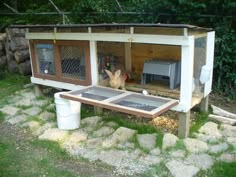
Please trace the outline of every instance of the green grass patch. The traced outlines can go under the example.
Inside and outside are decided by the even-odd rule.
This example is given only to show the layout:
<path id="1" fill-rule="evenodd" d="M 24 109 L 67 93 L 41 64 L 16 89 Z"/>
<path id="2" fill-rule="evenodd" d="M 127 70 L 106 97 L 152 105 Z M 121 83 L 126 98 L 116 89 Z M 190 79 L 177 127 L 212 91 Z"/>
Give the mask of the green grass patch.
<path id="1" fill-rule="evenodd" d="M 198 177 L 203 177 L 207 176 L 214 177 L 231 177 L 235 176 L 236 172 L 236 162 L 229 163 L 221 162 L 216 162 L 212 167 L 210 170 L 204 171 L 200 171 L 197 176 Z"/>
<path id="2" fill-rule="evenodd" d="M 45 140 L 33 140 L 35 141 L 31 141 L 31 143 L 34 147 L 38 147 L 46 149 L 51 152 L 55 155 L 57 155 L 64 158 L 69 159 L 69 156 L 64 149 L 63 150 L 57 142 L 56 142 Z"/>
<path id="3" fill-rule="evenodd" d="M 197 113 L 196 119 L 194 120 L 194 124 L 191 125 L 190 130 L 190 135 L 192 136 L 193 133 L 198 131 L 202 125 L 203 126 L 208 120 L 208 114 L 206 113 L 199 112 L 201 113 Z"/>
<path id="4" fill-rule="evenodd" d="M 47 122 L 47 121 L 40 119 L 36 116 L 29 116 L 27 119 L 27 121 L 35 121 L 40 123 L 41 125 Z"/>
<path id="5" fill-rule="evenodd" d="M 22 90 L 24 85 L 30 82 L 30 81 L 29 77 L 21 76 L 23 75 L 15 74 L 6 73 L 3 75 L 5 76 L 0 79 L 0 106 L 8 103 L 8 98 L 9 96 L 14 94 L 17 91 Z"/>
<path id="6" fill-rule="evenodd" d="M 4 121 L 5 120 L 5 116 L 7 116 L 2 112 L 0 110 L 0 123 Z"/>

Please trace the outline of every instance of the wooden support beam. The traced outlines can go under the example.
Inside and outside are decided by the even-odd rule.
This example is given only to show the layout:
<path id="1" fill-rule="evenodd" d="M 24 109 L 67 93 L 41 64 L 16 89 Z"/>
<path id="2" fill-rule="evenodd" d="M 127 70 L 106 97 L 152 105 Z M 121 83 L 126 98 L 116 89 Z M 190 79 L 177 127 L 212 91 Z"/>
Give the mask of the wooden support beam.
<path id="1" fill-rule="evenodd" d="M 187 113 L 183 112 L 180 112 L 179 115 L 178 130 L 178 137 L 181 138 L 187 138 L 189 134 L 190 118 L 190 111 L 186 112 Z"/>
<path id="2" fill-rule="evenodd" d="M 201 100 L 200 107 L 200 111 L 205 112 L 207 113 L 208 111 L 208 109 L 209 97 L 207 96 Z"/>
<path id="3" fill-rule="evenodd" d="M 34 87 L 35 95 L 38 96 L 43 96 L 43 90 L 42 85 L 35 84 Z"/>

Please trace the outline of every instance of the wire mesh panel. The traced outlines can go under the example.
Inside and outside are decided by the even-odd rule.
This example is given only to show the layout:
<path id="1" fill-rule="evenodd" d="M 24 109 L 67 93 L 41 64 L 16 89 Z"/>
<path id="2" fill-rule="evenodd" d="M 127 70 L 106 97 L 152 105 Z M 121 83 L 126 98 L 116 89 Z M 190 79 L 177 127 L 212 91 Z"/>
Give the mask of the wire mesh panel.
<path id="1" fill-rule="evenodd" d="M 203 37 L 195 39 L 194 57 L 194 76 L 193 76 L 195 80 L 195 93 L 199 93 L 203 92 L 203 86 L 201 84 L 199 78 L 200 80 L 201 69 L 206 63 L 206 37 Z"/>
<path id="2" fill-rule="evenodd" d="M 85 60 L 85 56 L 83 47 L 77 46 L 60 46 L 60 55 L 61 61 L 62 73 L 63 77 L 72 78 L 76 78 L 81 80 L 85 80 L 86 78 L 86 71 Z"/>
<path id="3" fill-rule="evenodd" d="M 54 75 L 55 73 L 54 50 L 53 44 L 36 44 L 36 54 L 37 58 L 38 68 L 39 73 L 46 74 Z"/>

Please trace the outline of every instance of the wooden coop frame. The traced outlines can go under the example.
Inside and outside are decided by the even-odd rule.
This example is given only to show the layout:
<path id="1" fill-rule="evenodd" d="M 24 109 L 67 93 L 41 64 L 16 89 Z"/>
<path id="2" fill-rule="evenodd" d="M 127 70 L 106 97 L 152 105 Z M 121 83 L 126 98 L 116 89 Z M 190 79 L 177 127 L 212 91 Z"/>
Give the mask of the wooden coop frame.
<path id="1" fill-rule="evenodd" d="M 132 71 L 132 64 L 135 60 L 131 51 L 131 46 L 135 45 L 141 48 L 150 45 L 156 45 L 150 53 L 154 53 L 159 50 L 159 46 L 165 46 L 165 53 L 171 52 L 172 49 L 177 48 L 178 52 L 179 60 L 181 64 L 180 79 L 180 85 L 178 97 L 174 99 L 171 98 L 172 104 L 166 107 L 164 111 L 169 110 L 179 111 L 179 137 L 188 137 L 189 128 L 190 110 L 197 104 L 202 103 L 202 108 L 207 109 L 208 101 L 208 96 L 211 91 L 212 83 L 215 32 L 213 30 L 190 25 L 178 24 L 82 24 L 80 25 L 33 25 L 13 26 L 18 27 L 27 28 L 26 37 L 29 41 L 31 57 L 32 73 L 31 82 L 36 84 L 43 85 L 65 89 L 72 90 L 69 94 L 64 94 L 62 97 L 110 109 L 116 109 L 117 107 L 108 106 L 107 101 L 100 102 L 87 99 L 82 99 L 77 96 L 73 95 L 74 91 L 81 93 L 89 87 L 99 86 L 98 55 L 98 42 L 118 42 L 124 44 L 124 48 L 125 66 L 127 71 Z M 35 49 L 35 44 L 44 42 L 54 45 L 54 56 L 56 61 L 60 58 L 58 49 L 61 44 L 66 45 L 85 46 L 86 76 L 85 80 L 72 79 L 63 77 L 61 67 L 59 62 L 55 63 L 56 67 L 55 76 L 39 73 L 37 67 Z M 202 85 L 202 89 L 200 94 L 193 94 L 193 88 L 194 82 L 193 77 L 195 68 L 195 39 L 205 38 L 205 52 L 203 64 L 197 67 L 202 72 L 204 66 L 207 68 L 208 78 Z M 156 113 L 151 116 L 148 112 L 142 113 L 129 108 L 124 111 L 123 108 L 118 110 L 136 115 L 140 115 L 153 118 L 158 115 Z M 169 97 L 174 91 L 168 90 L 164 90 L 164 96 Z M 127 86 L 127 89 L 133 91 L 140 91 L 142 90 Z M 124 95 L 131 93 L 125 90 Z M 110 98 L 111 101 L 117 98 Z M 159 114 L 164 112 L 160 110 Z"/>

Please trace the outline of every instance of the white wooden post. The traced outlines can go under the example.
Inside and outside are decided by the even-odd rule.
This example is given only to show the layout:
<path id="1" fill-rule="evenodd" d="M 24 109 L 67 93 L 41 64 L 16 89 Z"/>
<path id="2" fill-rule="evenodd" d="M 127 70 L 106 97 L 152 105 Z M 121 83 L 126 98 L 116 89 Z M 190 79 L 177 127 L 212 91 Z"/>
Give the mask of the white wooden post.
<path id="1" fill-rule="evenodd" d="M 90 44 L 90 52 L 91 68 L 91 75 L 92 85 L 98 85 L 98 68 L 97 53 L 97 42 L 95 41 L 91 41 L 89 42 Z"/>
<path id="2" fill-rule="evenodd" d="M 194 56 L 194 38 L 195 37 L 192 36 L 188 37 L 189 43 L 189 45 L 182 45 L 181 50 L 181 75 L 180 94 L 180 103 L 179 103 L 182 108 L 181 112 L 186 112 L 190 110 L 191 106 L 192 98 L 192 94 L 193 78 L 193 74 Z"/>
<path id="3" fill-rule="evenodd" d="M 215 37 L 215 33 L 213 30 L 212 32 L 208 32 L 207 36 L 206 53 L 206 65 L 210 67 L 211 69 L 212 67 L 211 76 L 210 74 L 210 79 L 205 83 L 204 92 L 204 97 L 205 97 L 211 92 L 212 84 L 213 71 L 214 57 L 214 53 Z"/>

